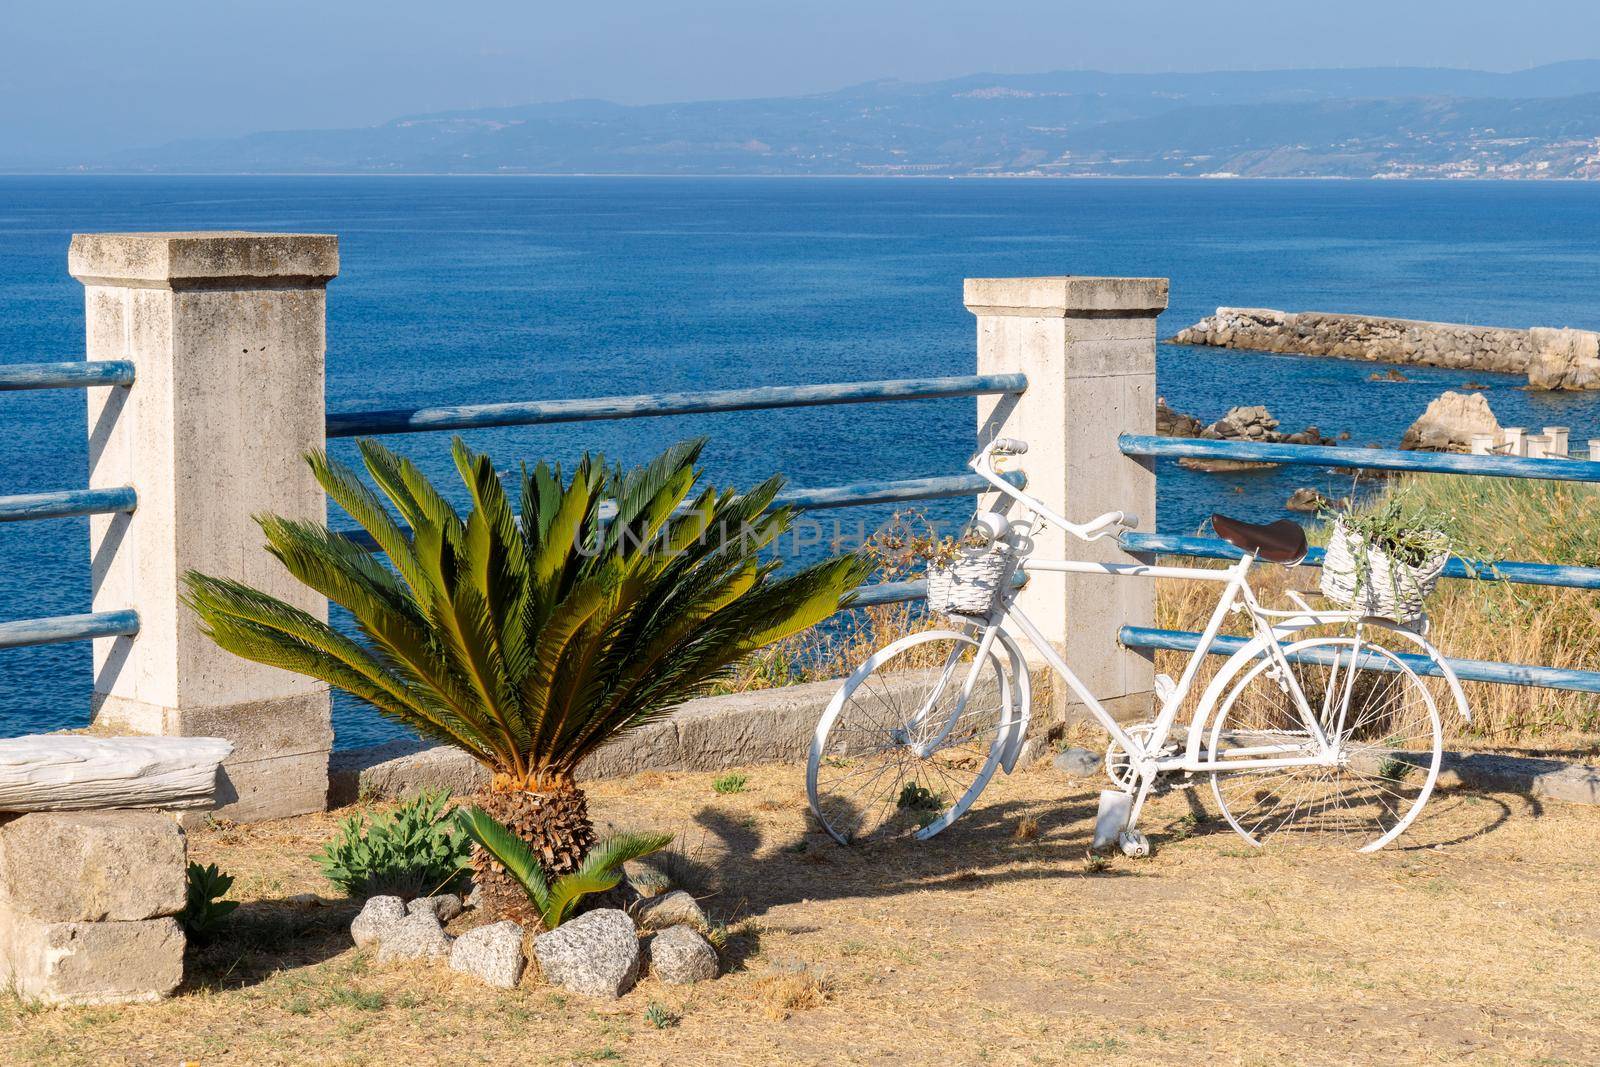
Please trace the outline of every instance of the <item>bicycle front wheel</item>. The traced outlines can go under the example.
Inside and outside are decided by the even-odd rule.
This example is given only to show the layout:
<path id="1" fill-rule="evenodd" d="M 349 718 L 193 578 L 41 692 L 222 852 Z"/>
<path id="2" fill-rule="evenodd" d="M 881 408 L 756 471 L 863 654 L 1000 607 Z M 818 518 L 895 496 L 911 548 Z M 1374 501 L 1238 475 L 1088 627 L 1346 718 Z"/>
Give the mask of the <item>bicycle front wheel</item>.
<path id="1" fill-rule="evenodd" d="M 961 816 L 984 788 L 999 763 L 1017 716 L 1010 682 L 996 646 L 978 665 L 979 641 L 955 631 L 930 631 L 906 637 L 880 650 L 847 679 L 820 719 L 809 755 L 807 785 L 811 809 L 827 832 L 841 844 L 870 843 L 909 834 L 926 840 Z"/>
<path id="2" fill-rule="evenodd" d="M 1443 751 L 1439 712 L 1427 685 L 1396 653 L 1361 637 L 1322 637 L 1297 642 L 1284 648 L 1291 661 L 1286 668 L 1269 658 L 1254 662 L 1228 690 L 1209 734 L 1212 757 L 1219 762 L 1238 762 L 1239 769 L 1211 773 L 1213 795 L 1231 827 L 1255 846 L 1277 839 L 1333 844 L 1374 852 L 1399 836 L 1417 816 L 1434 788 Z M 1316 765 L 1251 768 L 1250 763 L 1273 759 L 1316 758 L 1322 752 L 1327 760 Z M 1325 753 L 1307 721 L 1313 717 L 1329 744 Z"/>

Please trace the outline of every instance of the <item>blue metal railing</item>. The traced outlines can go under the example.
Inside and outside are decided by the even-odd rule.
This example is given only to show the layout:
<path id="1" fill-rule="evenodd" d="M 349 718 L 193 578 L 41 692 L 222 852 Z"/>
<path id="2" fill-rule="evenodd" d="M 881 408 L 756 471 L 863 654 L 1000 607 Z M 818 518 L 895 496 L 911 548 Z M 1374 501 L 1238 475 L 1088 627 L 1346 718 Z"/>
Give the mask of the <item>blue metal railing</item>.
<path id="1" fill-rule="evenodd" d="M 326 433 L 329 438 L 465 429 L 517 425 L 528 425 L 846 404 L 962 397 L 1022 392 L 1028 383 L 1025 374 L 1003 374 L 891 380 L 802 386 L 782 386 L 720 391 L 652 394 L 592 398 L 340 413 L 327 416 Z"/>
<path id="2" fill-rule="evenodd" d="M 140 627 L 137 612 L 121 610 L 0 622 L 0 649 L 61 643 L 98 638 L 135 635 Z M 28 521 L 100 514 L 131 513 L 137 506 L 136 490 L 127 486 L 27 494 L 0 497 L 0 522 Z M 0 391 L 128 386 L 135 382 L 135 367 L 131 361 L 113 360 L 0 365 Z"/>
<path id="3" fill-rule="evenodd" d="M 131 361 L 114 360 L 110 361 L 74 361 L 47 363 L 0 365 L 0 391 L 108 386 L 129 386 L 135 381 L 135 368 Z"/>
<path id="4" fill-rule="evenodd" d="M 1600 463 L 1584 460 L 1490 456 L 1223 440 L 1210 440 L 1124 434 L 1119 439 L 1120 450 L 1128 456 L 1228 459 L 1326 467 L 1600 483 Z M 1442 575 L 1452 579 L 1487 580 L 1577 589 L 1600 589 L 1600 568 L 1511 561 L 1484 562 L 1451 558 Z M 1600 672 L 1491 661 L 1446 658 L 1462 680 L 1600 693 Z M 1211 537 L 1129 533 L 1120 540 L 1130 553 L 1166 553 L 1206 558 L 1237 559 L 1244 553 L 1226 541 Z M 1194 651 L 1202 636 L 1198 632 L 1123 626 L 1119 638 L 1126 647 L 1156 650 Z M 1242 638 L 1219 638 L 1209 649 L 1210 654 L 1230 655 L 1243 645 Z M 1407 655 L 1400 657 L 1423 673 L 1439 673 L 1426 657 Z M 1310 549 L 1303 565 L 1321 566 L 1323 549 Z"/>
<path id="5" fill-rule="evenodd" d="M 137 503 L 136 492 L 130 487 L 61 491 L 0 497 L 0 522 L 9 522 L 114 513 L 130 513 L 135 510 Z"/>

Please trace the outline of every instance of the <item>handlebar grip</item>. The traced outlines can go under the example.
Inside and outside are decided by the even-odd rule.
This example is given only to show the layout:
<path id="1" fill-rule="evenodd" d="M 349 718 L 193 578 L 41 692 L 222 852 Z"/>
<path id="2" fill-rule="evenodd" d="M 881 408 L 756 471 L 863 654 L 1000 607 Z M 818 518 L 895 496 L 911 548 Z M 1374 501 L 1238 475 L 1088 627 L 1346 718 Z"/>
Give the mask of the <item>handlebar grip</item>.
<path id="1" fill-rule="evenodd" d="M 1028 450 L 1028 443 L 1019 439 L 1009 438 L 998 438 L 992 443 L 991 447 L 994 451 L 1003 452 L 1019 455 L 1025 454 Z"/>

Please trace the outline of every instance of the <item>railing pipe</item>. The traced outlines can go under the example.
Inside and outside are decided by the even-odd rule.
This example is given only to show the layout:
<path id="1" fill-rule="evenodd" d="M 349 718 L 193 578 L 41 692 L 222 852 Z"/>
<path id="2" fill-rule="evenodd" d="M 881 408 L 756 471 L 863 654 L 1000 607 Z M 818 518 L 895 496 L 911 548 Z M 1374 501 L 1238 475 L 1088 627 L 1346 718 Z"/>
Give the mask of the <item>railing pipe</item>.
<path id="1" fill-rule="evenodd" d="M 1594 693 L 1600 693 L 1600 672 L 1447 657 L 1446 661 L 1461 680 Z M 1118 638 L 1125 647 L 1193 652 L 1199 646 L 1202 635 L 1197 632 L 1123 626 Z M 1443 674 L 1431 658 L 1419 654 L 1395 652 L 1396 656 L 1419 674 L 1437 676 Z M 1221 635 L 1207 650 L 1213 655 L 1231 655 L 1245 645 L 1245 638 Z M 1333 663 L 1332 653 L 1313 649 L 1291 654 L 1290 658 L 1298 662 L 1329 664 Z M 1394 671 L 1393 665 L 1375 657 L 1365 665 Z"/>
<path id="2" fill-rule="evenodd" d="M 0 522 L 20 521 L 115 513 L 132 513 L 137 505 L 136 492 L 130 487 L 113 488 L 61 491 L 0 497 Z"/>
<path id="3" fill-rule="evenodd" d="M 773 503 L 774 507 L 787 505 L 800 512 L 806 511 L 975 495 L 989 488 L 988 484 L 977 474 L 956 475 L 821 488 L 789 490 L 778 494 Z M 370 551 L 379 549 L 375 541 L 364 529 L 348 528 L 335 532 L 340 536 Z M 1007 472 L 1002 476 L 1021 489 L 1027 481 L 1021 472 Z"/>
<path id="4" fill-rule="evenodd" d="M 139 632 L 139 617 L 134 610 L 114 611 L 20 620 L 0 623 L 0 649 L 63 643 L 81 640 L 134 635 Z"/>
<path id="5" fill-rule="evenodd" d="M 123 360 L 102 360 L 0 365 L 0 391 L 108 386 L 125 386 L 133 384 L 135 377 L 134 363 Z"/>
<path id="6" fill-rule="evenodd" d="M 1569 566 L 1515 561 L 1481 562 L 1452 557 L 1444 567 L 1443 577 L 1459 579 L 1500 580 L 1512 583 L 1582 589 L 1600 589 L 1600 568 Z M 1122 544 L 1132 553 L 1159 553 L 1228 560 L 1240 559 L 1244 553 L 1230 543 L 1218 538 L 1139 533 L 1129 533 L 1122 536 Z M 1321 567 L 1324 549 L 1314 546 L 1308 552 L 1302 566 Z"/>
<path id="7" fill-rule="evenodd" d="M 1536 459 L 1505 455 L 1488 456 L 1380 449 L 1180 438 L 1151 435 L 1122 434 L 1117 441 L 1124 455 L 1244 460 L 1296 465 L 1472 475 L 1579 482 L 1600 482 L 1600 469 L 1589 461 L 1552 458 Z"/>
<path id="8" fill-rule="evenodd" d="M 901 401 L 1023 392 L 1028 384 L 1024 374 L 998 374 L 874 381 L 805 386 L 783 386 L 709 392 L 673 393 L 342 413 L 327 416 L 326 433 L 329 438 L 520 425 L 529 425 L 887 401 Z"/>

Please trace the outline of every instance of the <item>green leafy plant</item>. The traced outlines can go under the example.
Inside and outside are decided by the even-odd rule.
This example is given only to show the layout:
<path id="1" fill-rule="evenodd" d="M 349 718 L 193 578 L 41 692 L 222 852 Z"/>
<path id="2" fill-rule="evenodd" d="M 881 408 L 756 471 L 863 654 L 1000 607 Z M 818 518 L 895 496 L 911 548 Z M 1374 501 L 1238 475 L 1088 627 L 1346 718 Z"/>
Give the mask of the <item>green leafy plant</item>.
<path id="1" fill-rule="evenodd" d="M 342 891 L 355 896 L 390 894 L 408 898 L 435 893 L 457 882 L 470 863 L 471 842 L 457 829 L 448 791 L 424 792 L 368 823 L 365 815 L 353 815 L 341 821 L 339 834 L 316 857 L 325 877 Z"/>
<path id="2" fill-rule="evenodd" d="M 791 509 L 772 506 L 783 481 L 775 476 L 746 493 L 697 487 L 703 439 L 676 444 L 645 466 L 628 471 L 587 454 L 567 477 L 558 466 L 522 470 L 519 515 L 490 460 L 456 440 L 453 455 L 472 509 L 463 517 L 411 462 L 368 440 L 357 444 L 375 492 L 355 471 L 314 452 L 309 466 L 331 500 L 356 520 L 379 547 L 380 557 L 320 524 L 266 515 L 259 520 L 271 552 L 297 579 L 350 611 L 360 638 L 349 637 L 297 607 L 236 581 L 189 572 L 187 599 L 216 643 L 242 657 L 317 678 L 356 696 L 426 738 L 464 749 L 492 773 L 481 804 L 532 846 L 550 876 L 578 870 L 595 838 L 584 795 L 572 775 L 583 759 L 621 732 L 655 720 L 725 679 L 748 653 L 814 625 L 847 604 L 871 565 L 847 554 L 780 576 L 781 561 L 759 556 L 791 525 Z M 521 889 L 482 848 L 472 860 L 488 910 L 520 906 Z"/>
<path id="3" fill-rule="evenodd" d="M 1449 540 L 1441 530 L 1444 522 L 1443 516 L 1416 509 L 1407 509 L 1400 497 L 1388 496 L 1369 507 L 1358 509 L 1345 508 L 1324 512 L 1324 517 L 1339 523 L 1371 550 L 1376 550 L 1411 567 L 1419 566 L 1449 549 Z"/>
<path id="4" fill-rule="evenodd" d="M 712 785 L 714 792 L 721 794 L 734 794 L 744 792 L 748 784 L 748 776 L 741 773 L 732 773 L 720 776 L 713 780 Z"/>
<path id="5" fill-rule="evenodd" d="M 651 1002 L 647 1007 L 644 1013 L 644 1019 L 657 1029 L 667 1029 L 677 1025 L 680 1020 L 678 1016 L 657 1002 Z"/>
<path id="6" fill-rule="evenodd" d="M 573 907 L 585 896 L 606 891 L 621 883 L 623 864 L 661 850 L 672 842 L 674 835 L 667 833 L 645 834 L 621 833 L 599 841 L 590 850 L 577 870 L 549 881 L 537 856 L 524 840 L 481 808 L 469 806 L 458 814 L 458 823 L 464 833 L 494 858 L 520 886 L 546 928 L 554 929 L 571 916 Z"/>
<path id="7" fill-rule="evenodd" d="M 206 937 L 216 932 L 224 918 L 238 907 L 237 901 L 223 899 L 235 883 L 233 876 L 223 872 L 214 863 L 203 867 L 191 860 L 187 866 L 187 887 L 185 907 L 180 917 L 182 926 L 191 936 Z"/>

